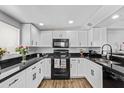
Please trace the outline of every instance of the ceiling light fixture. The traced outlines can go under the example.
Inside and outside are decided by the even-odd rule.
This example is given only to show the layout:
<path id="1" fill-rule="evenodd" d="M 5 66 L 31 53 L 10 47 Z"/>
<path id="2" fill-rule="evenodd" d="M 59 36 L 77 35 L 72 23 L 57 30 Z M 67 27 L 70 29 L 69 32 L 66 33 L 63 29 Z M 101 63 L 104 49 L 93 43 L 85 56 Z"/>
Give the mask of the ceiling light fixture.
<path id="1" fill-rule="evenodd" d="M 44 24 L 43 23 L 39 23 L 40 26 L 44 26 Z"/>
<path id="2" fill-rule="evenodd" d="M 116 14 L 112 16 L 112 19 L 116 19 L 119 18 L 119 15 Z"/>
<path id="3" fill-rule="evenodd" d="M 73 20 L 69 20 L 68 22 L 69 24 L 73 24 L 75 22 Z"/>

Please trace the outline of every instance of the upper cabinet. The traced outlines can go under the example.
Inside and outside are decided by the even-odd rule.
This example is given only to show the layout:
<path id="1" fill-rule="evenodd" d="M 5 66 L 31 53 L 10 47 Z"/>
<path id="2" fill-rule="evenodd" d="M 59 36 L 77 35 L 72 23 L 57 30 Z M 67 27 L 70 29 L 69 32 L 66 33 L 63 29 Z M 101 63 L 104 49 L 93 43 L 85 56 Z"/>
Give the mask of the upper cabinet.
<path id="1" fill-rule="evenodd" d="M 66 39 L 67 37 L 67 32 L 65 31 L 53 31 L 52 35 L 53 33 L 53 38 L 56 39 Z"/>
<path id="2" fill-rule="evenodd" d="M 92 28 L 92 29 L 88 31 L 88 47 L 100 47 L 104 44 L 106 43 L 107 37 L 106 28 Z"/>
<path id="3" fill-rule="evenodd" d="M 41 31 L 40 34 L 40 46 L 43 47 L 52 47 L 52 31 Z"/>
<path id="4" fill-rule="evenodd" d="M 69 39 L 69 47 L 79 47 L 78 32 L 79 31 L 67 31 L 67 36 Z"/>
<path id="5" fill-rule="evenodd" d="M 79 31 L 78 33 L 78 37 L 79 41 L 78 39 L 79 43 L 79 47 L 87 47 L 88 45 L 88 31 Z"/>
<path id="6" fill-rule="evenodd" d="M 38 29 L 34 26 L 31 24 L 23 24 L 22 27 L 22 34 L 21 32 L 22 38 L 21 36 L 22 40 L 21 42 L 23 43 L 21 43 L 22 45 L 33 46 L 39 46 L 40 44 L 40 38 L 39 34 L 40 36 L 39 32 L 40 33 Z"/>

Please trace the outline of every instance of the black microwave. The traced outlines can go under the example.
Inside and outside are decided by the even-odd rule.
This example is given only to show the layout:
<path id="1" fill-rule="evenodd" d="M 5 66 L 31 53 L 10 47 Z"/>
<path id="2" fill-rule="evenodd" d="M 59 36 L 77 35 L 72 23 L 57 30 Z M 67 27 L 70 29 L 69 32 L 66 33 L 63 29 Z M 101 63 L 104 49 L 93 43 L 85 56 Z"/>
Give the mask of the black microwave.
<path id="1" fill-rule="evenodd" d="M 53 39 L 53 48 L 69 48 L 69 39 Z"/>

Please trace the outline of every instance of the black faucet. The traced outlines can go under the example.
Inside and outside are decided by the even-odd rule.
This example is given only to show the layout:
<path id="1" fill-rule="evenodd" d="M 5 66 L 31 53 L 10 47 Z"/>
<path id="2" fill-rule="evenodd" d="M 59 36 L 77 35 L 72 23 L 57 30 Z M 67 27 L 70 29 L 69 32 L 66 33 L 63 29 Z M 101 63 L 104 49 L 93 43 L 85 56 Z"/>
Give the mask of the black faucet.
<path id="1" fill-rule="evenodd" d="M 111 61 L 112 53 L 112 46 L 109 44 L 104 44 L 102 47 L 102 55 L 103 53 L 104 49 L 103 51 L 104 46 L 109 46 L 110 48 L 110 59 Z"/>

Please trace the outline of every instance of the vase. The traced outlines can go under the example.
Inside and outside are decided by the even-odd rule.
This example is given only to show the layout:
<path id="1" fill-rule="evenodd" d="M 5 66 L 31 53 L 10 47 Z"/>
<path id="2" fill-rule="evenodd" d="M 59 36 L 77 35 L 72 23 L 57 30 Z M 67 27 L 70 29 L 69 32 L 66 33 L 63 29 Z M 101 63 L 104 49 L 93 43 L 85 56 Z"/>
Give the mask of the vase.
<path id="1" fill-rule="evenodd" d="M 26 55 L 22 55 L 22 61 L 20 62 L 25 63 L 26 61 Z"/>
<path id="2" fill-rule="evenodd" d="M 2 55 L 0 55 L 0 61 L 2 59 Z"/>

